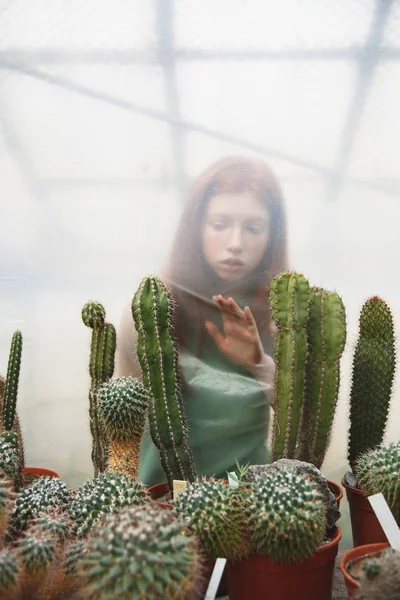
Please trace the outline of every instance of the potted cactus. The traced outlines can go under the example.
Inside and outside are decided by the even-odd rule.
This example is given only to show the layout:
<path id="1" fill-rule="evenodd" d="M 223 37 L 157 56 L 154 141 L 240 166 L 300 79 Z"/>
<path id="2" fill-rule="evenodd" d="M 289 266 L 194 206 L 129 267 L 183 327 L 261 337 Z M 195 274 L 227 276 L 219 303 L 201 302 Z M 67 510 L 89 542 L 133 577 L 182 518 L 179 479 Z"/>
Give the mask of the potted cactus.
<path id="1" fill-rule="evenodd" d="M 174 302 L 161 280 L 155 277 L 146 277 L 142 281 L 132 301 L 132 315 L 138 335 L 137 352 L 143 376 L 143 382 L 150 394 L 148 416 L 151 436 L 160 454 L 161 465 L 166 475 L 167 481 L 149 489 L 154 498 L 161 497 L 172 491 L 174 479 L 194 481 L 196 474 L 192 452 L 189 447 L 186 421 L 181 394 L 178 360 L 178 345 L 173 333 L 173 318 Z"/>
<path id="2" fill-rule="evenodd" d="M 400 587 L 400 566 L 398 553 L 394 553 L 389 547 L 387 543 L 375 543 L 358 546 L 345 552 L 342 556 L 340 562 L 340 569 L 343 575 L 349 599 L 368 600 L 395 600 L 399 597 Z"/>
<path id="3" fill-rule="evenodd" d="M 367 484 L 368 477 L 366 470 L 371 462 L 377 455 L 361 458 L 367 453 L 376 449 L 382 445 L 387 421 L 395 369 L 395 339 L 393 319 L 390 308 L 385 301 L 375 296 L 368 299 L 362 307 L 359 323 L 359 335 L 354 354 L 350 403 L 350 426 L 348 448 L 348 457 L 352 472 L 346 473 L 342 481 L 349 504 L 354 546 L 378 542 L 387 542 L 386 537 L 366 497 L 370 492 Z M 363 470 L 362 478 L 358 466 Z M 393 458 L 393 449 L 389 452 Z"/>

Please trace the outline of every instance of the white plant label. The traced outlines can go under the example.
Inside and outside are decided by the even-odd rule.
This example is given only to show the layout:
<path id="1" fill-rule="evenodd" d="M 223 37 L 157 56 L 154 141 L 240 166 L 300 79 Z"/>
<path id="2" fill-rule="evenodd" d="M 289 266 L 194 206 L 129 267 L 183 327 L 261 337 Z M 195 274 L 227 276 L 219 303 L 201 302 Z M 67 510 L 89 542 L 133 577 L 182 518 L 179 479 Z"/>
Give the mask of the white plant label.
<path id="1" fill-rule="evenodd" d="M 210 580 L 204 600 L 215 600 L 219 585 L 226 563 L 226 558 L 217 558 L 215 564 Z"/>
<path id="2" fill-rule="evenodd" d="M 368 497 L 368 499 L 392 548 L 400 553 L 400 530 L 386 501 L 382 493 L 379 493 Z"/>
<path id="3" fill-rule="evenodd" d="M 237 477 L 236 476 L 235 472 L 232 472 L 228 473 L 228 478 L 229 486 L 234 487 L 238 487 L 238 482 L 233 479 L 233 477 Z"/>
<path id="4" fill-rule="evenodd" d="M 187 481 L 185 480 L 173 480 L 173 499 L 176 500 L 179 494 L 180 493 L 186 489 L 187 485 Z"/>

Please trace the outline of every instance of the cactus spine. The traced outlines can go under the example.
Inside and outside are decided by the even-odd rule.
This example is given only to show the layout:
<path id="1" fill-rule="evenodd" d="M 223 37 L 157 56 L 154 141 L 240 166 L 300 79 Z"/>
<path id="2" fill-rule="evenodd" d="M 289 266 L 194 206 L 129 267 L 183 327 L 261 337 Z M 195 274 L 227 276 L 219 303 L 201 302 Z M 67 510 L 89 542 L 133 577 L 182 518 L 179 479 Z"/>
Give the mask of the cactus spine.
<path id="1" fill-rule="evenodd" d="M 387 420 L 388 414 L 396 361 L 393 318 L 389 306 L 380 298 L 376 296 L 367 300 L 362 307 L 359 324 L 359 336 L 354 355 L 353 362 L 352 384 L 350 399 L 350 428 L 348 450 L 348 457 L 353 473 L 355 470 L 357 458 L 368 450 L 372 450 L 382 443 Z"/>
<path id="2" fill-rule="evenodd" d="M 149 398 L 148 392 L 140 381 L 132 377 L 120 377 L 102 385 L 99 396 L 99 409 L 109 441 L 109 451 L 107 471 L 112 472 L 116 471 L 128 475 L 136 480 L 138 476 L 140 445 L 145 425 Z"/>
<path id="3" fill-rule="evenodd" d="M 82 319 L 85 325 L 92 329 L 92 336 L 89 369 L 91 380 L 91 385 L 89 395 L 89 407 L 90 425 L 92 437 L 92 458 L 95 476 L 105 471 L 107 463 L 107 441 L 105 433 L 103 429 L 98 409 L 98 397 L 100 386 L 112 377 L 114 370 L 114 364 L 116 345 L 116 334 L 114 326 L 112 324 L 105 322 L 106 313 L 104 308 L 100 303 L 94 302 L 89 302 L 82 308 Z"/>
<path id="4" fill-rule="evenodd" d="M 337 403 L 340 383 L 340 358 L 344 350 L 346 339 L 346 323 L 345 310 L 342 300 L 338 294 L 314 287 L 311 290 L 309 313 L 309 318 L 307 326 L 308 353 L 306 369 L 306 380 L 305 384 L 306 392 L 301 438 L 302 438 L 301 451 L 299 458 L 313 464 L 319 469 L 322 465 L 329 443 L 332 424 Z"/>
<path id="5" fill-rule="evenodd" d="M 150 431 L 152 438 L 160 453 L 161 463 L 166 475 L 169 486 L 172 490 L 173 479 L 194 480 L 196 475 L 192 453 L 188 445 L 188 438 L 180 386 L 178 362 L 178 347 L 172 331 L 174 305 L 172 299 L 163 283 L 157 277 L 145 277 L 132 300 L 132 313 L 138 335 L 137 352 L 143 375 L 143 381 L 150 393 L 149 414 Z"/>
<path id="6" fill-rule="evenodd" d="M 309 299 L 309 283 L 301 273 L 282 273 L 273 278 L 270 288 L 270 304 L 273 318 L 277 326 L 277 332 L 274 351 L 276 367 L 275 374 L 275 406 L 273 430 L 272 450 L 273 460 L 281 458 L 293 458 L 298 440 L 300 422 L 303 404 L 305 370 L 307 354 L 306 327 L 308 315 Z"/>

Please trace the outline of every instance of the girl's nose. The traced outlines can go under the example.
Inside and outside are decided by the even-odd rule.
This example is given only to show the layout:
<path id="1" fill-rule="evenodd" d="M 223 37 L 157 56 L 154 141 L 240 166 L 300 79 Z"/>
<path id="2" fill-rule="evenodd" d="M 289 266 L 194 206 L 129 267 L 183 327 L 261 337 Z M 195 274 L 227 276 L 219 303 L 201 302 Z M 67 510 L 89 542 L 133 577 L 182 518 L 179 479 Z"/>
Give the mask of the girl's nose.
<path id="1" fill-rule="evenodd" d="M 242 249 L 242 242 L 243 244 L 242 236 L 242 232 L 241 228 L 237 227 L 233 228 L 232 228 L 230 236 L 228 242 L 228 250 L 232 252 L 240 252 Z"/>

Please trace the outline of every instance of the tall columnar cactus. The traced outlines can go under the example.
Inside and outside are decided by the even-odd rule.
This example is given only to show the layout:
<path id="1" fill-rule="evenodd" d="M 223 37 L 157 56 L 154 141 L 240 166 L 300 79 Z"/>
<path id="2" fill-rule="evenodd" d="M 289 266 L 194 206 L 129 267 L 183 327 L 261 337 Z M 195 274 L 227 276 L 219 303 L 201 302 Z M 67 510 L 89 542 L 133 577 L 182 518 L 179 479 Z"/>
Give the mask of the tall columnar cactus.
<path id="1" fill-rule="evenodd" d="M 132 478 L 120 473 L 105 473 L 82 484 L 76 491 L 71 502 L 68 504 L 68 512 L 73 524 L 73 532 L 78 538 L 85 537 L 95 523 L 109 513 L 115 513 L 125 506 L 137 506 L 149 502 L 149 497 L 144 487 L 140 483 L 132 481 Z"/>
<path id="2" fill-rule="evenodd" d="M 98 396 L 101 385 L 110 379 L 113 376 L 116 345 L 116 333 L 113 325 L 105 321 L 106 314 L 103 306 L 97 302 L 89 302 L 82 308 L 82 319 L 84 324 L 88 327 L 92 329 L 92 336 L 89 369 L 91 380 L 91 385 L 89 395 L 89 407 L 90 425 L 92 437 L 92 458 L 95 476 L 105 471 L 107 463 L 107 439 L 101 423 L 98 408 Z"/>
<path id="3" fill-rule="evenodd" d="M 396 362 L 394 328 L 393 320 L 390 308 L 381 298 L 375 296 L 367 300 L 362 307 L 359 324 L 359 336 L 354 354 L 351 392 L 350 397 L 350 426 L 348 452 L 348 458 L 353 472 L 358 457 L 367 451 L 375 448 L 382 443 L 388 415 Z"/>
<path id="4" fill-rule="evenodd" d="M 139 600 L 182 600 L 193 597 L 199 581 L 199 557 L 195 539 L 185 533 L 182 523 L 175 519 L 171 511 L 160 511 L 148 508 L 141 510 L 127 508 L 116 515 L 109 515 L 103 524 L 99 524 L 89 537 L 87 549 L 81 561 L 81 571 L 85 582 L 84 589 L 85 598 L 89 600 L 127 600 L 131 598 Z"/>
<path id="5" fill-rule="evenodd" d="M 306 477 L 287 472 L 272 472 L 255 483 L 249 491 L 248 510 L 253 547 L 254 551 L 260 554 L 265 554 L 280 562 L 297 562 L 311 556 L 322 542 L 325 530 L 325 506 L 321 496 L 314 485 Z"/>
<path id="6" fill-rule="evenodd" d="M 178 346 L 173 334 L 173 318 L 174 302 L 164 285 L 157 277 L 145 277 L 141 283 L 132 301 L 132 313 L 138 335 L 137 352 L 143 375 L 143 381 L 150 393 L 149 414 L 150 431 L 152 438 L 160 453 L 161 463 L 166 474 L 169 487 L 172 488 L 173 479 L 193 481 L 196 475 L 192 453 L 188 444 L 186 422 L 181 394 L 178 361 Z"/>
<path id="7" fill-rule="evenodd" d="M 101 387 L 99 395 L 99 409 L 109 441 L 109 451 L 107 471 L 124 473 L 136 480 L 138 476 L 140 445 L 145 425 L 149 399 L 149 395 L 143 384 L 138 380 L 132 377 L 122 377 L 110 381 Z"/>
<path id="8" fill-rule="evenodd" d="M 183 519 L 189 530 L 199 539 L 201 546 L 209 560 L 214 560 L 219 557 L 231 560 L 240 560 L 250 553 L 250 540 L 248 534 L 248 520 L 242 493 L 237 489 L 228 485 L 222 480 L 209 479 L 197 481 L 188 485 L 185 490 L 181 492 L 173 503 L 176 511 Z"/>
<path id="9" fill-rule="evenodd" d="M 382 447 L 368 451 L 359 457 L 356 464 L 356 472 L 358 483 L 361 489 L 366 496 L 372 495 L 378 493 L 382 493 L 386 500 L 397 522 L 400 524 L 400 493 L 399 484 L 400 462 L 400 442 L 393 443 L 386 447 Z"/>
<path id="10" fill-rule="evenodd" d="M 309 317 L 307 327 L 308 354 L 306 367 L 305 400 L 301 431 L 301 450 L 297 458 L 314 464 L 317 468 L 321 467 L 329 444 L 331 429 L 337 404 L 340 381 L 340 358 L 344 350 L 346 339 L 346 320 L 344 304 L 338 294 L 320 288 L 312 287 L 310 297 Z"/>
<path id="11" fill-rule="evenodd" d="M 309 301 L 309 283 L 301 273 L 281 273 L 272 280 L 270 288 L 270 304 L 273 318 L 277 328 L 274 352 L 276 366 L 275 375 L 275 407 L 273 429 L 272 452 L 273 460 L 284 458 L 293 458 L 299 437 L 299 426 L 303 409 L 305 368 L 307 355 L 306 326 L 308 317 Z"/>

